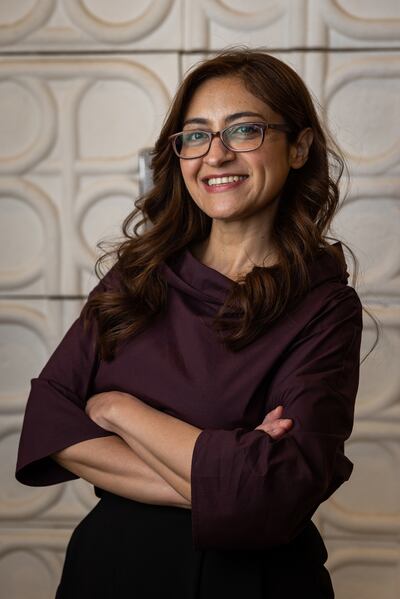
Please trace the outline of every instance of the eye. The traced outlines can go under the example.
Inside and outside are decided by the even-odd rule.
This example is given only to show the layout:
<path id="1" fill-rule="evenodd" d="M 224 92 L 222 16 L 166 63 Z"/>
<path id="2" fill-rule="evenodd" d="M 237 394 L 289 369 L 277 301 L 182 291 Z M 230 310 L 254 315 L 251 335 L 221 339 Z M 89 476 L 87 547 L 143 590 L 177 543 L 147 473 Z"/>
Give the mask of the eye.
<path id="1" fill-rule="evenodd" d="M 260 135 L 260 129 L 257 125 L 251 124 L 242 124 L 236 125 L 231 127 L 227 132 L 230 138 L 251 138 L 256 137 Z"/>
<path id="2" fill-rule="evenodd" d="M 208 135 L 206 132 L 199 130 L 196 130 L 192 131 L 188 131 L 183 133 L 182 136 L 182 143 L 188 145 L 197 145 L 205 142 L 208 141 Z"/>

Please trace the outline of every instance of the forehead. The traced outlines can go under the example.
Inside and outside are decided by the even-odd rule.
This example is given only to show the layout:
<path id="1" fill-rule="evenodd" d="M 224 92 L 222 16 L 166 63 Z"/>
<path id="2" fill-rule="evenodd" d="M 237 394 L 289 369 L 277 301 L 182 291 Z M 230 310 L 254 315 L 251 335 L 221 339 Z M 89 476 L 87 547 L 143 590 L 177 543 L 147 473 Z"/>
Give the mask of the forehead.
<path id="1" fill-rule="evenodd" d="M 247 90 L 243 82 L 237 77 L 230 77 L 217 77 L 207 80 L 200 84 L 193 95 L 185 113 L 185 119 L 196 117 L 203 118 L 210 120 L 221 118 L 233 113 L 249 110 L 256 112 L 267 118 L 275 113 L 272 110 L 267 104 Z"/>

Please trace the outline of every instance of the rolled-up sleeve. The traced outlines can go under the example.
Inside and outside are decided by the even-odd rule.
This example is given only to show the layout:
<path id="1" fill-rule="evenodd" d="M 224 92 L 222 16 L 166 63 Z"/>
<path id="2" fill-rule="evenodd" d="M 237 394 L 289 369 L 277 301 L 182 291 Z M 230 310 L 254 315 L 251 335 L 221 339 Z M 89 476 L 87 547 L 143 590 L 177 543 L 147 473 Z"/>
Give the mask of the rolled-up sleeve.
<path id="1" fill-rule="evenodd" d="M 26 406 L 19 444 L 15 476 L 18 481 L 29 486 L 44 486 L 78 478 L 76 475 L 61 466 L 49 456 L 55 452 L 82 441 L 113 434 L 94 423 L 85 413 L 85 407 L 97 366 L 97 352 L 93 324 L 84 329 L 82 313 L 69 329 L 38 376 L 31 380 L 31 387 Z M 108 287 L 115 278 L 114 272 L 109 271 L 91 292 L 90 296 Z"/>
<path id="2" fill-rule="evenodd" d="M 323 307 L 295 338 L 287 350 L 269 388 L 267 401 L 268 411 L 281 404 L 284 408 L 283 418 L 293 418 L 293 426 L 283 437 L 275 440 L 263 431 L 238 428 L 231 430 L 204 429 L 197 439 L 193 452 L 191 470 L 192 529 L 194 546 L 198 549 L 264 549 L 289 542 L 300 533 L 320 504 L 351 476 L 353 464 L 344 454 L 344 442 L 350 435 L 353 427 L 355 402 L 359 381 L 359 365 L 362 328 L 362 305 L 356 292 L 350 287 L 345 287 Z"/>

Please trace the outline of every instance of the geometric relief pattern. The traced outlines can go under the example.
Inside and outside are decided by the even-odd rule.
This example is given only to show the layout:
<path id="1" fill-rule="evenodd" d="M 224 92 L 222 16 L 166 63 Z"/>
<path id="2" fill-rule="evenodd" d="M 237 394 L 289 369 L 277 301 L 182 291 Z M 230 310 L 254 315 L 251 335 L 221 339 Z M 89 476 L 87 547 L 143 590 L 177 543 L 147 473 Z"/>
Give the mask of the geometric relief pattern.
<path id="1" fill-rule="evenodd" d="M 79 313 L 84 295 L 97 283 L 92 268 L 96 255 L 95 245 L 101 237 L 115 237 L 126 214 L 131 211 L 138 192 L 138 154 L 142 148 L 153 144 L 178 81 L 178 57 L 166 54 L 137 56 L 87 56 L 39 59 L 0 57 L 0 106 L 2 135 L 0 141 L 0 197 L 2 216 L 0 223 L 0 371 L 0 456 L 0 557 L 1 597 L 54 597 L 68 535 L 64 531 L 53 543 L 51 525 L 73 527 L 97 502 L 93 487 L 82 480 L 45 487 L 24 487 L 14 479 L 17 447 L 30 380 L 38 374 L 65 332 Z M 36 530 L 39 523 L 45 528 Z"/>
<path id="2" fill-rule="evenodd" d="M 189 66 L 231 44 L 264 45 L 302 75 L 318 103 L 322 117 L 346 155 L 351 177 L 348 193 L 334 220 L 331 235 L 350 245 L 361 265 L 356 288 L 364 305 L 380 320 L 381 341 L 362 366 L 353 433 L 346 444 L 346 453 L 355 466 L 349 481 L 318 509 L 313 518 L 326 542 L 329 554 L 328 562 L 337 598 L 395 599 L 400 583 L 400 484 L 399 480 L 400 382 L 398 359 L 400 352 L 400 196 L 400 104 L 400 5 L 397 0 L 247 0 L 116 0 L 111 3 L 106 0 L 3 0 L 0 4 L 0 286 L 0 598 L 50 599 L 54 597 L 66 546 L 73 526 L 98 502 L 91 486 L 81 479 L 49 487 L 24 487 L 14 480 L 17 445 L 30 379 L 36 376 L 80 310 L 84 297 L 97 282 L 92 269 L 99 240 L 119 237 L 121 223 L 139 193 L 138 152 L 153 144 L 179 81 Z M 368 353 L 375 339 L 375 328 L 365 312 L 361 357 Z M 344 249 L 352 276 L 352 261 Z"/>
<path id="3" fill-rule="evenodd" d="M 104 59 L 93 58 L 37 60 L 3 59 L 0 63 L 0 86 L 5 85 L 9 100 L 6 104 L 6 115 L 17 128 L 18 118 L 13 101 L 18 105 L 20 89 L 30 94 L 26 100 L 28 130 L 36 128 L 35 135 L 27 144 L 19 131 L 20 143 L 11 156 L 9 148 L 18 144 L 13 138 L 14 128 L 9 128 L 0 143 L 1 169 L 6 176 L 0 180 L 0 193 L 9 207 L 6 213 L 10 224 L 23 218 L 34 225 L 27 228 L 28 239 L 15 245 L 19 247 L 16 257 L 7 243 L 9 234 L 2 238 L 1 291 L 17 293 L 72 294 L 82 292 L 82 271 L 91 269 L 95 256 L 93 247 L 100 237 L 111 224 L 116 226 L 132 207 L 132 203 L 137 194 L 138 154 L 141 148 L 153 144 L 177 81 L 177 59 L 166 56 L 158 59 L 145 57 Z M 163 78 L 147 66 L 146 62 L 164 66 Z M 54 256 L 54 261 L 45 259 L 50 255 Z M 36 252 L 28 250 L 31 244 Z M 14 88 L 8 88 L 11 80 Z"/>
<path id="4" fill-rule="evenodd" d="M 341 237 L 355 250 L 359 263 L 360 271 L 358 285 L 359 292 L 363 295 L 378 300 L 395 301 L 400 285 L 400 271 L 399 267 L 400 243 L 399 233 L 400 223 L 399 198 L 384 195 L 384 182 L 376 177 L 369 190 L 365 189 L 367 182 L 351 180 L 353 188 L 348 199 L 341 207 L 335 218 L 334 227 Z M 365 232 L 374 230 L 374 236 L 367 236 Z M 378 203 L 380 210 L 376 210 Z M 354 188 L 358 183 L 358 189 Z"/>
<path id="5" fill-rule="evenodd" d="M 392 125 L 399 117 L 398 96 L 400 85 L 400 58 L 398 54 L 389 53 L 382 55 L 349 57 L 349 55 L 329 73 L 326 82 L 324 99 L 329 109 L 333 109 L 336 119 L 341 113 L 341 123 L 348 139 L 343 140 L 354 175 L 379 175 L 389 171 L 400 162 L 400 141 L 398 128 Z M 386 116 L 385 120 L 377 119 L 377 108 Z M 350 96 L 354 102 L 352 106 L 347 103 Z M 366 137 L 359 137 L 359 131 L 363 131 Z"/>
<path id="6" fill-rule="evenodd" d="M 1 385 L 0 392 L 0 456 L 0 521 L 8 527 L 12 524 L 18 526 L 31 522 L 56 523 L 60 525 L 70 525 L 76 523 L 97 501 L 92 486 L 81 480 L 45 487 L 29 487 L 20 485 L 14 477 L 16 456 L 24 409 L 29 389 L 30 379 L 37 376 L 62 336 L 79 312 L 82 302 L 68 300 L 60 301 L 43 300 L 35 301 L 19 297 L 15 302 L 0 300 L 0 354 L 7 357 L 0 362 Z"/>
<path id="7" fill-rule="evenodd" d="M 308 46 L 321 46 L 330 48 L 343 47 L 396 47 L 400 38 L 400 8 L 397 0 L 385 0 L 381 3 L 377 3 L 370 0 L 309 0 L 308 7 L 309 18 L 313 20 L 313 27 L 308 27 Z"/>
<path id="8" fill-rule="evenodd" d="M 289 48 L 397 47 L 400 36 L 400 10 L 397 0 L 386 0 L 378 4 L 370 0 L 249 0 L 245 4 L 240 0 L 139 0 L 132 2 L 120 0 L 111 4 L 105 0 L 41 0 L 32 8 L 32 3 L 25 1 L 16 3 L 11 0 L 3 0 L 0 9 L 0 38 L 3 51 L 27 51 L 46 48 L 50 50 L 101 50 L 105 52 L 118 48 L 140 51 L 153 50 L 215 50 L 236 42 L 253 45 L 265 45 L 272 49 Z"/>
<path id="9" fill-rule="evenodd" d="M 327 540 L 327 547 L 329 555 L 326 565 L 331 574 L 336 596 L 341 599 L 353 599 L 358 596 L 364 599 L 373 599 L 378 596 L 387 599 L 397 599 L 400 582 L 400 548 L 394 544 L 385 544 L 379 541 L 373 542 L 369 537 L 359 538 L 354 541 Z"/>
<path id="10" fill-rule="evenodd" d="M 192 50 L 206 49 L 211 50 L 221 49 L 225 46 L 237 43 L 247 44 L 252 46 L 266 45 L 270 48 L 289 47 L 301 47 L 305 45 L 306 0 L 290 0 L 286 2 L 281 2 L 277 0 L 255 0 L 245 3 L 238 0 L 225 0 L 221 2 L 217 0 L 200 0 L 196 3 L 186 0 L 186 18 L 184 30 L 186 48 Z"/>
<path id="11" fill-rule="evenodd" d="M 357 289 L 366 308 L 371 309 L 381 325 L 379 344 L 361 367 L 360 383 L 356 405 L 354 430 L 346 446 L 346 453 L 354 465 L 351 479 L 317 510 L 315 519 L 330 550 L 328 564 L 337 594 L 344 599 L 357 596 L 372 597 L 379 588 L 379 594 L 392 599 L 397 596 L 396 579 L 399 567 L 400 485 L 398 474 L 400 462 L 400 381 L 398 363 L 400 348 L 400 314 L 399 303 L 400 281 L 400 222 L 399 185 L 400 145 L 399 129 L 394 125 L 399 119 L 398 92 L 400 87 L 399 52 L 388 51 L 379 53 L 328 53 L 320 58 L 313 56 L 305 65 L 306 78 L 314 88 L 323 107 L 326 121 L 345 153 L 350 170 L 351 180 L 347 198 L 336 216 L 333 227 L 335 236 L 347 242 L 356 254 L 360 267 Z M 368 352 L 374 342 L 376 331 L 365 312 L 362 355 Z M 369 34 L 376 45 L 379 37 L 373 27 Z M 391 549 L 378 545 L 383 541 L 395 543 Z M 363 29 L 359 28 L 356 33 L 361 37 Z M 327 22 L 332 17 L 330 13 L 326 15 Z"/>
<path id="12" fill-rule="evenodd" d="M 2 0 L 0 11 L 0 38 L 3 49 L 9 51 L 20 49 L 26 51 L 46 48 L 52 50 L 112 50 L 119 47 L 131 50 L 177 49 L 181 47 L 180 22 L 182 9 L 181 0 L 118 0 L 112 3 L 107 0 L 39 0 L 33 10 L 30 2 L 23 1 L 16 3 L 11 0 Z"/>
<path id="13" fill-rule="evenodd" d="M 0 595 L 1 599 L 23 597 L 31 599 L 49 599 L 54 597 L 59 582 L 60 572 L 64 558 L 66 545 L 71 535 L 71 530 L 53 529 L 43 529 L 38 528 L 30 530 L 10 529 L 1 533 L 0 540 L 0 576 L 1 584 Z"/>
<path id="14" fill-rule="evenodd" d="M 341 206 L 333 224 L 333 235 L 349 244 L 358 258 L 360 268 L 357 289 L 364 304 L 378 318 L 381 327 L 379 344 L 361 367 L 360 382 L 356 405 L 354 430 L 346 446 L 346 453 L 355 466 L 350 480 L 316 511 L 315 520 L 331 552 L 328 563 L 337 595 L 344 599 L 358 596 L 371 597 L 379 590 L 379 594 L 389 598 L 397 597 L 399 556 L 398 536 L 400 523 L 400 481 L 397 475 L 400 463 L 400 381 L 398 363 L 400 352 L 400 312 L 399 305 L 400 283 L 400 219 L 399 188 L 400 142 L 399 129 L 395 125 L 399 120 L 398 93 L 400 86 L 400 54 L 389 49 L 381 53 L 366 52 L 310 54 L 305 61 L 305 78 L 319 99 L 327 123 L 345 153 L 351 177 L 347 198 Z M 371 41 L 371 49 L 382 42 L 376 27 L 367 28 L 364 21 L 360 27 L 355 24 L 354 39 Z M 373 344 L 377 332 L 365 312 L 361 355 L 365 356 Z M 325 21 L 340 30 L 350 32 L 350 22 L 347 18 L 346 30 L 337 15 L 338 6 L 325 14 Z M 393 32 L 400 24 L 386 19 L 382 26 Z M 383 541 L 393 543 L 391 550 L 378 544 Z M 333 6 L 328 2 L 321 2 L 321 6 Z M 336 32 L 330 39 L 338 39 Z M 348 260 L 352 275 L 352 261 Z"/>
<path id="15" fill-rule="evenodd" d="M 336 542 L 327 542 L 329 554 L 327 566 L 332 576 L 332 580 L 335 590 L 335 596 L 341 599 L 352 599 L 356 597 L 363 597 L 363 599 L 373 599 L 378 596 L 387 599 L 397 599 L 400 582 L 400 548 L 393 545 L 389 547 L 376 543 L 372 544 L 367 541 L 360 541 L 352 543 L 346 543 L 346 547 Z"/>
<path id="16" fill-rule="evenodd" d="M 325 533 L 335 533 L 374 534 L 388 538 L 400 532 L 400 487 L 397 474 L 400 455 L 400 435 L 398 423 L 371 421 L 358 422 L 347 446 L 347 455 L 355 465 L 351 484 L 343 485 L 330 500 L 320 507 L 320 524 L 323 528 Z M 371 478 L 375 484 L 370 485 Z M 364 493 L 367 488 L 368 494 Z"/>
<path id="17" fill-rule="evenodd" d="M 398 358 L 400 351 L 400 311 L 399 306 L 392 305 L 386 306 L 376 304 L 372 305 L 363 302 L 373 311 L 381 326 L 379 344 L 361 367 L 362 372 L 356 406 L 356 421 L 360 423 L 367 422 L 371 419 L 393 424 L 395 419 L 399 423 L 400 413 L 400 375 L 398 367 Z M 370 320 L 364 315 L 365 322 L 362 347 L 362 356 L 366 355 L 375 339 L 375 330 L 372 326 Z"/>

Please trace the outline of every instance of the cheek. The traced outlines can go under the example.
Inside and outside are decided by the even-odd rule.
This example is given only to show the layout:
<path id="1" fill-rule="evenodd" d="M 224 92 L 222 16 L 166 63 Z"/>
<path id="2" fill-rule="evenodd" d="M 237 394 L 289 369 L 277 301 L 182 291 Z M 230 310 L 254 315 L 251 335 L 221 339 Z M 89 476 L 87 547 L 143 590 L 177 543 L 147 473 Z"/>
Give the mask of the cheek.
<path id="1" fill-rule="evenodd" d="M 273 153 L 269 153 L 259 162 L 258 167 L 260 174 L 266 181 L 271 183 L 275 182 L 278 184 L 285 181 L 289 170 L 289 166 L 287 158 L 285 154 L 281 152 L 275 152 Z"/>
<path id="2" fill-rule="evenodd" d="M 195 165 L 188 161 L 181 161 L 181 173 L 183 180 L 185 184 L 188 188 L 192 186 L 194 182 L 197 170 L 196 165 Z"/>
<path id="3" fill-rule="evenodd" d="M 186 183 L 187 179 L 187 175 L 186 166 L 185 168 L 184 163 L 181 162 L 180 165 L 180 169 L 182 178 L 185 183 Z"/>
<path id="4" fill-rule="evenodd" d="M 258 180 L 258 184 L 261 190 L 269 197 L 273 197 L 279 194 L 285 183 L 288 175 L 289 169 L 285 162 L 280 160 L 271 160 L 273 161 L 260 165 L 258 173 L 259 177 Z"/>

